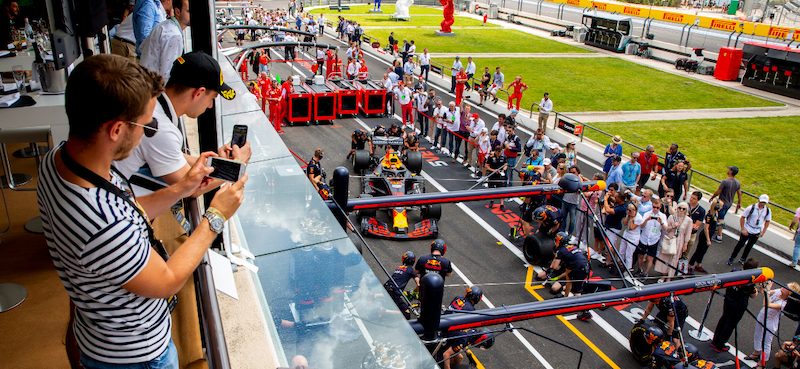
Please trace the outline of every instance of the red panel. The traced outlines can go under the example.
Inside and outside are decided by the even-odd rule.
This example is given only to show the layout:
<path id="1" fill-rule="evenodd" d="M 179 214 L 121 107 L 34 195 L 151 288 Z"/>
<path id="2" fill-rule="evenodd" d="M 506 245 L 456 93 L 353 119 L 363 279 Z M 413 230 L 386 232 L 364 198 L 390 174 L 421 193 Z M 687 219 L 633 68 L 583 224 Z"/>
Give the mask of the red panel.
<path id="1" fill-rule="evenodd" d="M 738 78 L 743 53 L 742 49 L 726 47 L 720 48 L 719 55 L 715 69 L 714 76 L 717 79 L 727 81 L 737 80 Z M 750 67 L 755 69 L 755 65 Z"/>

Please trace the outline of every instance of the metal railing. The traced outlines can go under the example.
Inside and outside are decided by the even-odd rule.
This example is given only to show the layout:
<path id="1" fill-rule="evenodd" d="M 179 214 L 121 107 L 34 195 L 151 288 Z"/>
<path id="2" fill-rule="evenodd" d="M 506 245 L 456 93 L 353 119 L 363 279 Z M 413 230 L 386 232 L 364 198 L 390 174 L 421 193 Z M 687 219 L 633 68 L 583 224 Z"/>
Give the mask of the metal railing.
<path id="1" fill-rule="evenodd" d="M 552 113 L 555 113 L 555 122 L 553 128 L 557 130 L 559 118 L 566 119 L 577 125 L 580 125 L 584 127 L 579 136 L 581 142 L 583 142 L 584 134 L 586 128 L 592 129 L 592 130 L 610 138 L 614 136 L 614 134 L 609 133 L 585 123 L 579 121 L 564 114 L 553 110 Z M 688 169 L 687 184 L 690 188 L 693 175 L 693 173 L 719 184 L 722 180 L 697 170 L 693 169 Z M 769 204 L 779 209 L 794 215 L 795 211 L 784 206 L 770 201 Z M 639 150 L 645 151 L 645 148 L 623 139 L 623 143 L 631 146 Z M 760 196 L 747 191 L 742 189 L 742 193 L 757 200 Z M 664 164 L 665 157 L 658 154 L 655 154 L 659 159 L 658 167 L 664 167 Z"/>

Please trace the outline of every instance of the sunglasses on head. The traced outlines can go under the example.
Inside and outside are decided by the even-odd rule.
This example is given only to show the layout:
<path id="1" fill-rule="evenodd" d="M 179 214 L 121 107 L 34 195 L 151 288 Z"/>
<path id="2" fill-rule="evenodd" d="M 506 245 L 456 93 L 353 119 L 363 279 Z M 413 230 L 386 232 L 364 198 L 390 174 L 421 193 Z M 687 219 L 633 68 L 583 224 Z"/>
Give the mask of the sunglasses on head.
<path id="1" fill-rule="evenodd" d="M 157 120 L 154 116 L 152 120 L 150 123 L 146 124 L 142 124 L 130 121 L 126 121 L 126 124 L 127 123 L 144 128 L 144 135 L 149 138 L 154 136 L 157 131 L 158 133 L 158 122 Z"/>

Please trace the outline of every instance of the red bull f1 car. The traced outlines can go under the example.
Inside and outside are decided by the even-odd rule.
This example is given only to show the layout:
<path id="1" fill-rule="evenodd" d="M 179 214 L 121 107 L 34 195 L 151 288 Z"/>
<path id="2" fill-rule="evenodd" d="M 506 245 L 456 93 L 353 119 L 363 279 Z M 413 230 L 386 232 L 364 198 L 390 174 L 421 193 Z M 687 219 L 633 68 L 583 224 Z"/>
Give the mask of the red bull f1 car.
<path id="1" fill-rule="evenodd" d="M 362 175 L 360 197 L 396 196 L 425 193 L 425 180 L 420 174 L 422 167 L 422 158 L 420 153 L 415 151 L 408 151 L 406 155 L 402 155 L 395 151 L 395 147 L 402 146 L 402 137 L 377 137 L 373 139 L 373 145 L 386 145 L 387 151 L 383 157 L 377 157 L 370 154 L 368 150 L 357 150 L 354 155 L 354 171 Z M 357 215 L 362 233 L 376 237 L 396 239 L 416 239 L 438 237 L 438 221 L 441 216 L 441 204 L 419 206 L 397 207 L 386 209 L 367 209 L 358 211 Z M 420 221 L 411 226 L 409 217 L 410 211 L 419 210 L 421 215 Z M 383 213 L 388 213 L 388 222 L 379 219 L 384 219 Z"/>

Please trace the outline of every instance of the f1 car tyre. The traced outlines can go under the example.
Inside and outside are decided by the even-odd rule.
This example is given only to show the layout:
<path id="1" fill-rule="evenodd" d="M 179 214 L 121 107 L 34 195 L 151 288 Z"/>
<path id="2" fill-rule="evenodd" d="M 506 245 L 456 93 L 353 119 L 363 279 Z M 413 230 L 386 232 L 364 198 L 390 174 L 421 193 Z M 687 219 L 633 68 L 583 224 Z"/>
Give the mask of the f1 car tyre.
<path id="1" fill-rule="evenodd" d="M 536 234 L 526 236 L 525 241 L 524 239 L 522 250 L 527 262 L 533 265 L 538 265 L 542 267 L 548 266 L 554 257 L 555 243 L 553 239 L 541 233 L 534 233 Z"/>
<path id="2" fill-rule="evenodd" d="M 354 154 L 353 168 L 356 173 L 361 173 L 362 171 L 369 170 L 370 158 L 370 154 L 368 150 L 356 150 Z"/>
<path id="3" fill-rule="evenodd" d="M 441 204 L 431 204 L 433 205 L 428 205 L 423 208 L 422 210 L 422 214 L 424 219 L 435 219 L 439 220 L 441 217 Z"/>
<path id="4" fill-rule="evenodd" d="M 374 218 L 376 215 L 376 209 L 362 209 L 364 210 L 359 210 L 357 214 L 357 218 L 360 220 L 363 218 Z M 362 198 L 372 198 L 372 195 L 368 194 L 363 194 L 358 197 Z M 363 228 L 362 226 L 362 230 L 363 232 Z M 358 151 L 355 152 L 358 153 Z"/>
<path id="5" fill-rule="evenodd" d="M 417 151 L 408 151 L 406 159 L 406 165 L 409 170 L 416 174 L 420 173 L 422 169 L 423 162 L 421 153 Z"/>
<path id="6" fill-rule="evenodd" d="M 636 360 L 644 364 L 651 362 L 656 345 L 659 342 L 647 343 L 648 328 L 652 326 L 659 326 L 651 321 L 647 321 L 635 325 L 629 336 L 629 343 L 631 352 Z"/>

